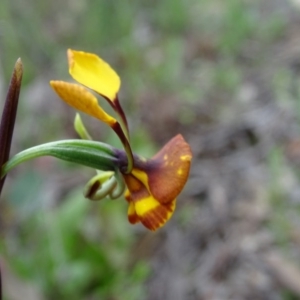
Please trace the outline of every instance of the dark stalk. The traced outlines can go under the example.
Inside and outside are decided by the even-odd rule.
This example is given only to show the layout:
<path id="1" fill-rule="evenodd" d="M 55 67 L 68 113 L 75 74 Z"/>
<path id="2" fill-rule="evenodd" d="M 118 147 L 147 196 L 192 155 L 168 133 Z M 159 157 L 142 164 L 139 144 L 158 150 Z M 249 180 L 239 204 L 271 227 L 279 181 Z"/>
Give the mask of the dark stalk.
<path id="1" fill-rule="evenodd" d="M 11 79 L 4 106 L 1 120 L 0 129 L 0 166 L 1 166 L 8 161 L 13 133 L 14 126 L 16 117 L 19 95 L 21 86 L 23 67 L 20 57 L 16 63 L 14 69 Z M 0 180 L 0 196 L 5 181 L 5 177 Z"/>
<path id="2" fill-rule="evenodd" d="M 19 96 L 21 85 L 23 70 L 23 66 L 20 57 L 16 62 L 10 82 L 2 114 L 0 128 L 0 175 L 2 165 L 8 161 L 13 133 L 14 126 L 16 117 Z M 4 299 L 3 298 L 2 288 L 1 269 L 0 270 L 0 300 Z M 0 197 L 5 180 L 6 176 L 0 180 Z"/>

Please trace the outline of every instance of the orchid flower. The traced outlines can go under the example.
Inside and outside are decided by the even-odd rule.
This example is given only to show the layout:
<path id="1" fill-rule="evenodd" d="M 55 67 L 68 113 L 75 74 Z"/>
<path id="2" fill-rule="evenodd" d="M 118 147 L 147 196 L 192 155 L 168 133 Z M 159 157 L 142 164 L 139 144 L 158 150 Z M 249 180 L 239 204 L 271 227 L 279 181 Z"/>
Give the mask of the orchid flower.
<path id="1" fill-rule="evenodd" d="M 144 159 L 132 154 L 129 137 L 128 124 L 124 113 L 118 99 L 118 94 L 121 83 L 120 79 L 116 72 L 104 61 L 97 55 L 80 51 L 75 51 L 69 49 L 67 53 L 69 66 L 69 73 L 76 81 L 83 85 L 74 84 L 61 81 L 50 81 L 51 86 L 64 101 L 76 109 L 96 118 L 110 126 L 116 132 L 124 146 L 127 156 L 127 169 L 120 170 L 127 187 L 125 197 L 129 204 L 128 213 L 128 218 L 131 223 L 135 223 L 140 222 L 150 230 L 155 230 L 163 225 L 172 216 L 176 203 L 176 198 L 186 183 L 189 173 L 191 157 L 192 157 L 190 148 L 181 135 L 178 135 L 174 138 L 160 151 L 153 158 L 149 160 Z M 90 89 L 105 98 L 119 116 L 122 122 L 123 128 L 116 119 L 105 112 L 99 104 L 97 98 L 89 91 L 85 87 Z"/>
<path id="2" fill-rule="evenodd" d="M 32 158 L 44 155 L 51 155 L 58 158 L 88 166 L 96 169 L 96 174 L 86 185 L 84 189 L 84 196 L 92 200 L 99 200 L 106 197 L 113 199 L 119 198 L 123 194 L 128 203 L 128 221 L 133 224 L 140 222 L 147 228 L 153 231 L 163 226 L 171 217 L 175 209 L 177 197 L 185 185 L 188 178 L 192 156 L 191 150 L 189 145 L 180 134 L 174 137 L 150 160 L 133 153 L 130 142 L 130 137 L 127 119 L 118 99 L 121 81 L 118 75 L 108 64 L 95 54 L 72 50 L 68 49 L 67 53 L 70 75 L 80 84 L 61 81 L 51 81 L 50 85 L 62 100 L 77 110 L 95 118 L 107 124 L 119 137 L 125 150 L 117 149 L 104 143 L 93 141 L 82 121 L 80 115 L 76 115 L 74 125 L 77 132 L 83 140 L 70 140 L 54 142 L 30 148 L 18 154 L 7 163 L 2 169 L 2 177 L 11 169 L 19 163 Z M 111 116 L 101 107 L 95 94 L 105 99 L 113 109 L 117 117 Z"/>

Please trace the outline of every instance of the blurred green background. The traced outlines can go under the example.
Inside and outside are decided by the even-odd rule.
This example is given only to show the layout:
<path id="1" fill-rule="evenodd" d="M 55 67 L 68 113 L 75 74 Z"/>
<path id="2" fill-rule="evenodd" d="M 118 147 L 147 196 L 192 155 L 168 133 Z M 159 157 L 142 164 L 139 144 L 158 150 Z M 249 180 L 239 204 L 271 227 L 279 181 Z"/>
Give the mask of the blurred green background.
<path id="1" fill-rule="evenodd" d="M 68 72 L 66 54 L 68 48 L 96 53 L 112 65 L 122 79 L 120 100 L 128 117 L 135 152 L 149 157 L 175 134 L 182 133 L 191 144 L 194 156 L 191 178 L 179 201 L 175 216 L 164 228 L 155 233 L 148 232 L 140 225 L 132 226 L 127 223 L 127 206 L 124 199 L 91 203 L 82 197 L 82 187 L 93 174 L 92 170 L 45 157 L 22 165 L 7 178 L 0 205 L 0 262 L 4 279 L 4 299 L 120 299 L 124 300 L 161 299 L 299 299 L 300 218 L 299 163 L 300 159 L 299 96 L 300 30 L 299 1 L 219 0 L 90 1 L 76 0 L 69 1 L 1 0 L 0 5 L 0 109 L 2 109 L 9 78 L 16 59 L 21 56 L 24 66 L 23 84 L 12 149 L 12 154 L 34 145 L 55 140 L 77 137 L 73 128 L 74 110 L 61 102 L 47 84 L 52 79 L 71 81 Z M 116 137 L 102 124 L 83 116 L 84 121 L 96 139 L 121 147 Z"/>

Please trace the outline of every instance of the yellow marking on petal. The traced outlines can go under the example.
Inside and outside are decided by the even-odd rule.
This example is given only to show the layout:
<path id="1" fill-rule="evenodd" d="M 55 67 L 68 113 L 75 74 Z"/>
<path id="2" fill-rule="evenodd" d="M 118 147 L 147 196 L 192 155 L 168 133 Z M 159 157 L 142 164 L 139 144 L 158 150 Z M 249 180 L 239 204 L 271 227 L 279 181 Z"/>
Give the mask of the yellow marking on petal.
<path id="1" fill-rule="evenodd" d="M 163 158 L 165 159 L 163 160 L 167 160 L 168 159 L 168 155 L 166 153 Z"/>
<path id="2" fill-rule="evenodd" d="M 179 175 L 182 175 L 183 173 L 183 171 L 180 167 L 177 171 L 178 176 Z"/>
<path id="3" fill-rule="evenodd" d="M 146 188 L 147 188 L 148 192 L 150 191 L 149 188 L 148 180 L 148 176 L 146 172 L 141 170 L 137 169 L 134 168 L 131 173 L 140 181 L 141 181 Z"/>
<path id="4" fill-rule="evenodd" d="M 63 100 L 71 106 L 76 109 L 96 118 L 106 123 L 110 126 L 116 123 L 116 119 L 115 119 L 105 112 L 99 105 L 96 97 L 86 89 L 82 86 L 61 81 L 50 81 L 50 84 L 55 91 L 59 96 Z"/>
<path id="5" fill-rule="evenodd" d="M 158 206 L 160 205 L 160 203 L 150 195 L 150 196 L 147 197 L 139 201 L 136 201 L 135 204 L 135 210 L 138 216 L 142 216 L 148 212 L 154 209 Z"/>
<path id="6" fill-rule="evenodd" d="M 67 53 L 69 66 L 69 73 L 75 80 L 98 93 L 112 101 L 114 101 L 118 92 L 120 88 L 121 82 L 119 77 L 115 71 L 108 64 L 95 54 L 72 50 L 68 49 Z"/>
<path id="7" fill-rule="evenodd" d="M 144 226 L 153 231 L 154 231 L 163 226 L 171 217 L 175 209 L 176 203 L 176 199 L 165 205 L 160 203 L 155 199 L 151 196 L 143 199 L 139 201 L 135 202 L 135 206 L 136 212 L 140 220 Z"/>
<path id="8" fill-rule="evenodd" d="M 186 161 L 191 160 L 192 156 L 190 155 L 184 155 L 180 156 L 180 158 L 182 161 Z"/>

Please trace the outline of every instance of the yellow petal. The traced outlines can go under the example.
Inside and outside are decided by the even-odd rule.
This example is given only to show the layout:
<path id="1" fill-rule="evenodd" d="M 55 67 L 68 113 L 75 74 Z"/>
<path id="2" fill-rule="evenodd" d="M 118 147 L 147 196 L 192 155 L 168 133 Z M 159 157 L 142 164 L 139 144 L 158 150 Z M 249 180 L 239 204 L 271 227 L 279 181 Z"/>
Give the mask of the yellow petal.
<path id="1" fill-rule="evenodd" d="M 112 101 L 115 99 L 120 87 L 121 82 L 119 77 L 115 71 L 108 64 L 95 54 L 72 50 L 68 48 L 67 56 L 68 54 L 69 72 L 70 74 L 75 80 L 105 97 Z"/>
<path id="2" fill-rule="evenodd" d="M 67 103 L 74 108 L 96 118 L 106 123 L 110 126 L 116 123 L 116 119 L 107 114 L 99 105 L 96 97 L 85 88 L 76 84 L 73 84 L 61 81 L 50 81 L 50 84 L 57 94 Z"/>

